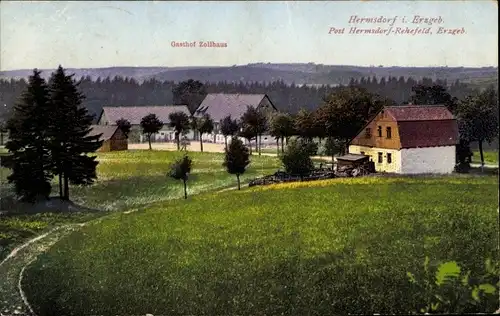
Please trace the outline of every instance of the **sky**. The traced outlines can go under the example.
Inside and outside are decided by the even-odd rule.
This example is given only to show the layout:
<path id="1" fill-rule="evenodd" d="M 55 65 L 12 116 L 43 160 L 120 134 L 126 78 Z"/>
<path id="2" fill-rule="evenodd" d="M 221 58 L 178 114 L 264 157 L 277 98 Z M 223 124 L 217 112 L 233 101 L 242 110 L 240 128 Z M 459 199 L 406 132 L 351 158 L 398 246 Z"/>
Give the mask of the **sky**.
<path id="1" fill-rule="evenodd" d="M 259 62 L 282 63 L 313 63 L 336 65 L 432 66 L 467 67 L 498 66 L 498 14 L 496 1 L 471 0 L 467 1 L 330 1 L 326 2 L 290 1 L 236 1 L 232 2 L 134 1 L 71 2 L 59 1 L 35 2 L 0 1 L 0 70 L 56 68 L 60 64 L 67 68 L 85 68 L 123 66 L 157 66 L 166 67 L 189 66 L 228 66 Z M 392 30 L 401 29 L 430 28 L 431 34 L 407 34 L 393 33 L 389 35 L 365 34 L 348 34 L 352 26 L 361 29 L 389 29 L 389 23 L 348 23 L 352 16 L 363 18 L 375 18 L 396 19 Z M 199 47 L 200 40 L 225 43 L 227 47 Z M 434 19 L 441 23 L 412 23 L 416 15 Z M 195 42 L 197 47 L 172 47 L 172 42 Z M 439 27 L 460 30 L 458 34 L 438 34 Z M 344 29 L 344 34 L 329 34 L 330 28 Z"/>

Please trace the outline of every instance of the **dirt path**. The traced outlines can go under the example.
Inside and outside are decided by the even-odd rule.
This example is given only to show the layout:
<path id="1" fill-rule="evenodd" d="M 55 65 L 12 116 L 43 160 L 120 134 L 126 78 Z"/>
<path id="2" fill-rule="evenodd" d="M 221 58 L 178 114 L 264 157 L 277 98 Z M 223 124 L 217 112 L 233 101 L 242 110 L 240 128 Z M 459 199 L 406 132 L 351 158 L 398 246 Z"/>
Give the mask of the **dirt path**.
<path id="1" fill-rule="evenodd" d="M 203 146 L 204 152 L 223 153 L 225 149 L 225 144 L 209 143 L 204 143 Z M 176 151 L 177 149 L 176 144 L 172 143 L 152 143 L 152 149 L 157 150 Z M 132 150 L 140 150 L 149 149 L 149 144 L 129 144 L 128 148 Z M 199 142 L 192 142 L 191 145 L 187 146 L 187 151 L 200 152 L 200 146 Z M 318 160 L 331 161 L 331 157 L 325 156 L 313 156 L 312 159 Z M 277 153 L 263 152 L 260 154 L 263 156 L 269 156 L 276 157 Z M 258 154 L 254 151 L 251 156 L 257 156 Z"/>
<path id="2" fill-rule="evenodd" d="M 203 146 L 204 152 L 213 152 L 220 153 L 224 152 L 225 146 L 224 144 L 208 143 L 204 143 Z M 152 150 L 161 150 L 176 151 L 177 147 L 175 143 L 152 143 Z M 149 146 L 146 142 L 141 144 L 129 144 L 127 149 L 136 150 L 140 150 L 149 149 Z M 194 141 L 186 147 L 187 151 L 193 151 L 197 152 L 200 151 L 200 145 L 198 141 Z"/>
<path id="3" fill-rule="evenodd" d="M 107 216 L 104 216 L 85 223 L 71 224 L 56 227 L 45 233 L 29 240 L 11 251 L 7 257 L 0 262 L 0 301 L 0 316 L 15 315 L 28 316 L 36 316 L 31 307 L 21 285 L 24 272 L 29 265 L 36 260 L 38 256 L 46 251 L 60 239 L 67 236 L 72 232 L 86 225 L 91 222 L 98 222 Z M 237 185 L 231 187 L 218 190 L 214 190 L 215 194 L 237 189 Z M 140 210 L 136 208 L 123 213 L 129 214 Z M 241 188 L 247 187 L 249 183 L 242 183 Z"/>
<path id="4" fill-rule="evenodd" d="M 27 300 L 21 287 L 21 283 L 22 273 L 27 266 L 37 258 L 37 256 L 47 250 L 61 238 L 67 235 L 82 225 L 80 224 L 73 224 L 56 227 L 48 232 L 34 238 L 22 245 L 16 248 L 4 259 L 0 265 L 0 293 L 0 315 L 34 315 L 31 311 L 31 307 L 27 304 Z"/>

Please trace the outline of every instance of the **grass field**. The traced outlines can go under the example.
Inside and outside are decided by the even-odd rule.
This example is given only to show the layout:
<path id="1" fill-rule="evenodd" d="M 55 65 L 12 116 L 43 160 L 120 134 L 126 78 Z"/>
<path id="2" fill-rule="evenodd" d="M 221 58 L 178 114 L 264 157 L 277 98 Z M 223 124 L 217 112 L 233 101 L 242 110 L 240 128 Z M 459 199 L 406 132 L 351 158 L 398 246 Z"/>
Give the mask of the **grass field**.
<path id="1" fill-rule="evenodd" d="M 424 279 L 422 265 L 427 255 L 432 263 L 455 260 L 475 276 L 483 274 L 485 258 L 497 259 L 497 178 L 493 176 L 454 176 L 437 177 L 371 177 L 285 184 L 212 194 L 201 194 L 188 201 L 180 200 L 161 202 L 131 214 L 116 213 L 82 229 L 61 240 L 27 269 L 23 286 L 38 315 L 140 314 L 187 315 L 243 314 L 248 315 L 329 315 L 416 312 L 429 293 L 413 286 L 407 280 L 406 273 L 411 272 Z M 491 312 L 496 309 L 497 295 L 470 312 Z"/>
<path id="2" fill-rule="evenodd" d="M 483 151 L 484 159 L 485 164 L 497 164 L 499 163 L 498 159 L 499 155 L 499 151 Z M 473 153 L 472 162 L 475 163 L 479 164 L 481 163 L 480 152 L 478 151 L 473 151 Z"/>
<path id="3" fill-rule="evenodd" d="M 176 158 L 180 157 L 183 153 L 166 151 L 129 151 L 98 154 L 98 180 L 94 185 L 87 187 L 71 187 L 70 196 L 75 203 L 99 210 L 94 213 L 80 212 L 68 214 L 48 213 L 30 215 L 0 216 L 0 260 L 5 257 L 12 248 L 29 238 L 42 233 L 58 225 L 83 222 L 107 214 L 107 211 L 115 211 L 124 210 L 152 203 L 183 197 L 182 183 L 167 177 L 168 168 Z M 194 194 L 207 191 L 220 189 L 236 185 L 236 178 L 225 171 L 221 165 L 223 160 L 223 155 L 214 153 L 188 153 L 193 160 L 193 168 L 188 185 L 188 194 Z M 251 158 L 252 162 L 246 174 L 241 177 L 243 181 L 275 171 L 279 164 L 276 158 L 263 156 Z M 5 198 L 12 192 L 6 184 L 6 180 L 9 170 L 4 168 L 1 170 L 2 184 L 1 197 Z M 53 182 L 53 194 L 58 194 L 57 182 Z"/>

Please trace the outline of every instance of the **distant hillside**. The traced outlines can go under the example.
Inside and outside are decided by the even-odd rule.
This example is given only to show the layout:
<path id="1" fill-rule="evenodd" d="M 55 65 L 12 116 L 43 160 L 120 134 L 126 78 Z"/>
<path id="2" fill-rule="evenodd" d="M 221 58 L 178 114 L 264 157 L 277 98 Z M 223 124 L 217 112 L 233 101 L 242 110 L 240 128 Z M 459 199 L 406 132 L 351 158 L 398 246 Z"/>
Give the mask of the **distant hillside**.
<path id="1" fill-rule="evenodd" d="M 362 77 L 375 76 L 379 78 L 384 77 L 412 77 L 416 79 L 427 78 L 446 80 L 450 83 L 457 80 L 480 85 L 498 82 L 498 67 L 473 68 L 459 67 L 386 67 L 378 66 L 368 67 L 341 65 L 326 65 L 311 63 L 293 63 L 287 64 L 255 63 L 241 66 L 223 67 L 123 67 L 67 69 L 77 77 L 88 76 L 93 79 L 119 76 L 133 78 L 140 82 L 152 78 L 163 81 L 167 80 L 177 82 L 189 79 L 199 80 L 203 82 L 267 82 L 282 81 L 287 84 L 347 84 L 351 78 L 358 79 Z M 27 69 L 0 72 L 0 79 L 15 79 L 26 78 L 30 75 L 32 70 Z M 53 70 L 44 69 L 43 75 L 48 77 Z"/>

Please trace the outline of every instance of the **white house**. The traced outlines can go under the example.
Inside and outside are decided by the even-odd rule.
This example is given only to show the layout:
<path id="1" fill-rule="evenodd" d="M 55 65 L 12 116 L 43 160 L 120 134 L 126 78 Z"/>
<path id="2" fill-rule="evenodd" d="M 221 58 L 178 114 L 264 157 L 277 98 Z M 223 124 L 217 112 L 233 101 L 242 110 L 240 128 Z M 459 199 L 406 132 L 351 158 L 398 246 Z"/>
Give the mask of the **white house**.
<path id="1" fill-rule="evenodd" d="M 452 173 L 456 163 L 456 148 L 459 138 L 457 120 L 445 106 L 430 106 L 426 105 L 416 106 L 411 106 L 395 106 L 383 108 L 359 133 L 349 144 L 349 153 L 367 155 L 374 161 L 376 171 L 406 174 L 437 173 Z"/>

